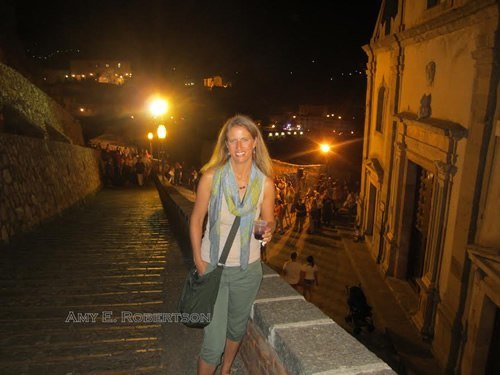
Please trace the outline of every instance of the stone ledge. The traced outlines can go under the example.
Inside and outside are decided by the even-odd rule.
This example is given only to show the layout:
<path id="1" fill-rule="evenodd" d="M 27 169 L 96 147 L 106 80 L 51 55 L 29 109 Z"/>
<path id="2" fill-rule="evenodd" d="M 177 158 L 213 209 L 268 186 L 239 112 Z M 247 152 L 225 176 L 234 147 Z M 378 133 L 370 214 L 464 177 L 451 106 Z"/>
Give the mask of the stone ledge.
<path id="1" fill-rule="evenodd" d="M 301 295 L 280 278 L 278 274 L 267 265 L 263 265 L 264 273 L 264 278 L 252 310 L 251 323 L 273 349 L 277 357 L 289 374 L 395 374 L 393 370 L 384 362 L 360 343 L 318 308 L 304 299 Z"/>
<path id="2" fill-rule="evenodd" d="M 249 373 L 254 374 L 322 374 L 391 374 L 395 373 L 388 365 L 365 347 L 314 305 L 308 302 L 267 265 L 263 264 L 263 280 L 252 310 L 250 322 L 240 351 L 241 357 Z M 188 236 L 188 228 L 180 228 L 188 225 L 193 204 L 171 187 L 163 185 L 157 179 L 157 185 L 162 202 L 168 216 L 179 222 L 171 224 L 178 227 L 177 234 L 184 245 L 190 241 L 182 236 Z"/>

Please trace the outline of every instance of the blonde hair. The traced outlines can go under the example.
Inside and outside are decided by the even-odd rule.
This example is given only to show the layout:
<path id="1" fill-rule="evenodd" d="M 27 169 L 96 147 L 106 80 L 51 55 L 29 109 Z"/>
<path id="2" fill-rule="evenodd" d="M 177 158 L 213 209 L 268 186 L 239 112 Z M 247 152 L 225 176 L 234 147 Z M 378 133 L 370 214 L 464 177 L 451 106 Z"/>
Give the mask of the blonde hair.
<path id="1" fill-rule="evenodd" d="M 230 157 L 226 142 L 229 130 L 237 126 L 244 127 L 251 135 L 253 139 L 257 141 L 256 144 L 255 151 L 252 157 L 257 167 L 261 170 L 263 174 L 271 178 L 273 177 L 273 169 L 271 159 L 261 133 L 259 129 L 252 119 L 245 115 L 237 114 L 226 121 L 219 133 L 216 145 L 209 161 L 202 167 L 201 172 L 203 173 L 212 168 L 218 168 L 224 165 Z"/>

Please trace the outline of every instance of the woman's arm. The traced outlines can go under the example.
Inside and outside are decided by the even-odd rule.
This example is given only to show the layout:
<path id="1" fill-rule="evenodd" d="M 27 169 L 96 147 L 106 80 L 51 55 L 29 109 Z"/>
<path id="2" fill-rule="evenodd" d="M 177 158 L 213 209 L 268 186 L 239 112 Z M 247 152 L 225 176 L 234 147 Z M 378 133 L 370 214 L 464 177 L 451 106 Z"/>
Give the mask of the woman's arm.
<path id="1" fill-rule="evenodd" d="M 194 262 L 199 274 L 202 275 L 205 271 L 206 263 L 202 261 L 201 254 L 201 246 L 203 223 L 208 210 L 209 200 L 210 200 L 211 188 L 213 177 L 213 171 L 210 170 L 203 174 L 198 185 L 196 199 L 190 219 L 189 230 Z"/>
<path id="2" fill-rule="evenodd" d="M 275 197 L 275 188 L 274 183 L 272 179 L 267 176 L 264 183 L 264 194 L 262 203 L 261 208 L 261 218 L 268 222 L 268 226 L 263 236 L 263 241 L 267 243 L 271 240 L 275 225 L 274 217 Z"/>

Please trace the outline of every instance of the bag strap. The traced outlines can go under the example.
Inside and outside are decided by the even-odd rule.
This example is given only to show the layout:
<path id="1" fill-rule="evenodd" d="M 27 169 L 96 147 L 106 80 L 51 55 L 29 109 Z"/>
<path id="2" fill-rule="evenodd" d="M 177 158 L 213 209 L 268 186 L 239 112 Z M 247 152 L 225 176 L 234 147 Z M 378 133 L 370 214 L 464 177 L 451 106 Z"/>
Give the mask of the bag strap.
<path id="1" fill-rule="evenodd" d="M 240 223 L 241 218 L 240 216 L 236 216 L 231 228 L 220 258 L 218 263 L 224 265 L 227 259 L 229 252 L 230 248 L 231 248 L 237 231 Z"/>

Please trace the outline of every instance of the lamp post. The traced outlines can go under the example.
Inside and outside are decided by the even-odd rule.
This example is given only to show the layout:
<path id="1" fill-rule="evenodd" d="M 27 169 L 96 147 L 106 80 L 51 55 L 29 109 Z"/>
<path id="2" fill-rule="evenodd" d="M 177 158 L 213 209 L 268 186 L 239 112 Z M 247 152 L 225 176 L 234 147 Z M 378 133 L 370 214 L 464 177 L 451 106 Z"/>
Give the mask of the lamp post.
<path id="1" fill-rule="evenodd" d="M 327 176 L 329 171 L 328 165 L 329 159 L 329 155 L 331 151 L 332 146 L 331 145 L 326 143 L 322 143 L 321 145 L 320 143 L 320 151 L 324 154 L 325 158 L 325 169 Z"/>
<path id="2" fill-rule="evenodd" d="M 163 115 L 168 111 L 169 107 L 168 102 L 161 98 L 157 97 L 150 100 L 149 105 L 149 110 L 153 118 L 155 127 L 158 124 L 157 133 L 158 138 L 160 141 L 159 150 L 158 150 L 160 162 L 159 171 L 162 176 L 164 172 L 164 160 L 163 156 L 162 143 L 166 136 L 166 129 L 164 125 L 160 124 L 162 120 Z M 152 132 L 151 134 L 150 143 L 153 136 Z M 148 133 L 148 138 L 150 137 Z"/>
<path id="3" fill-rule="evenodd" d="M 153 156 L 153 150 L 152 141 L 154 136 L 152 132 L 149 132 L 147 136 L 149 140 L 150 146 L 150 152 L 152 158 Z"/>
<path id="4" fill-rule="evenodd" d="M 163 178 L 165 171 L 165 167 L 164 152 L 165 154 L 164 145 L 164 141 L 167 135 L 167 131 L 165 126 L 162 124 L 160 124 L 157 129 L 157 134 L 158 138 L 160 141 L 160 164 L 161 162 L 160 169 L 160 173 L 163 180 Z"/>

